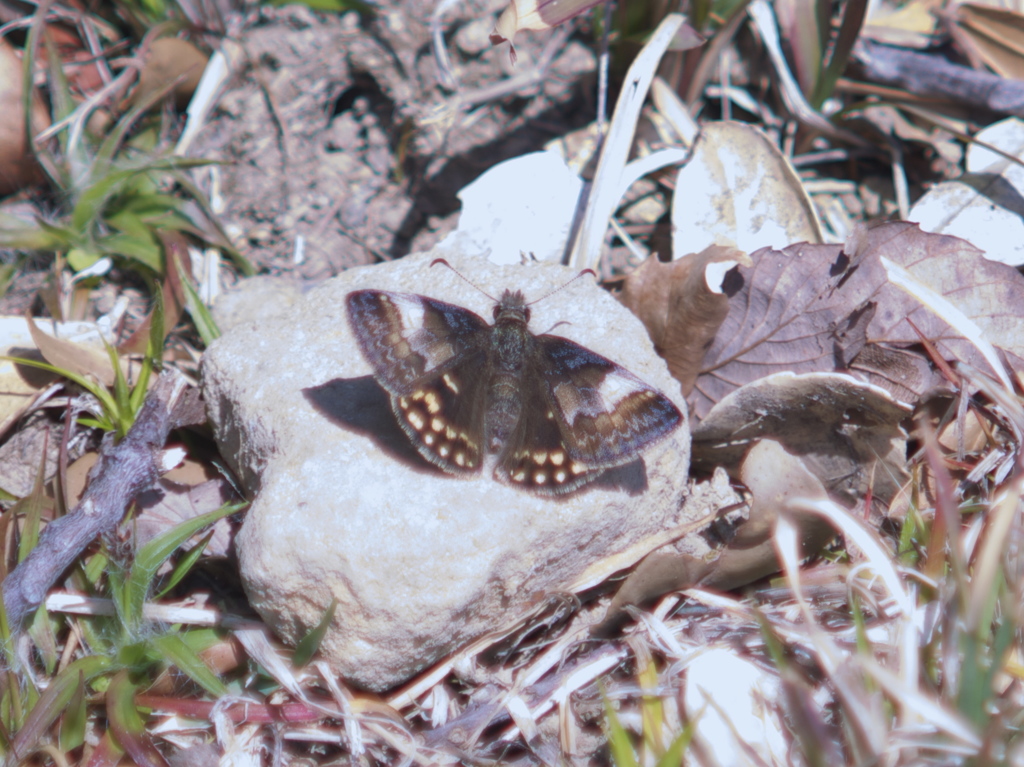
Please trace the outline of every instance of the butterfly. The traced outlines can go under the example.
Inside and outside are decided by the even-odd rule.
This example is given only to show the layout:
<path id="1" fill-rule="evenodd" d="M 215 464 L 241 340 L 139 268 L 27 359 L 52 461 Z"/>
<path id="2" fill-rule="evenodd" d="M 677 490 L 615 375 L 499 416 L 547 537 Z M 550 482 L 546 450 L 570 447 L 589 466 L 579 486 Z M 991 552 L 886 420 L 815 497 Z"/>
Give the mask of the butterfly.
<path id="1" fill-rule="evenodd" d="M 626 464 L 678 427 L 683 417 L 671 400 L 618 364 L 569 339 L 549 334 L 536 335 L 529 330 L 530 308 L 521 292 L 506 290 L 493 308 L 493 325 L 466 308 L 420 295 L 367 289 L 349 292 L 345 305 L 357 343 L 381 387 L 388 392 L 395 418 L 418 452 L 428 461 L 450 475 L 475 475 L 486 463 L 497 480 L 542 495 L 565 495 L 596 479 L 604 470 Z"/>

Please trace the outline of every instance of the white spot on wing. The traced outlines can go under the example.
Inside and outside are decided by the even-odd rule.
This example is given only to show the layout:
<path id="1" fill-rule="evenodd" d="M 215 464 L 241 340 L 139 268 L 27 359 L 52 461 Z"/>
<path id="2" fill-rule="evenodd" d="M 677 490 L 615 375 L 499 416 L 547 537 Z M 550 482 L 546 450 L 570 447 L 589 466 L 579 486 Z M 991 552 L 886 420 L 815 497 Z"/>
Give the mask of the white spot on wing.
<path id="1" fill-rule="evenodd" d="M 612 407 L 632 393 L 648 388 L 647 387 L 622 375 L 613 373 L 606 376 L 597 389 L 607 406 Z"/>
<path id="2" fill-rule="evenodd" d="M 423 304 L 420 300 L 406 298 L 392 294 L 387 297 L 392 305 L 398 313 L 402 325 L 406 330 L 419 328 L 423 326 L 425 319 L 425 313 Z"/>

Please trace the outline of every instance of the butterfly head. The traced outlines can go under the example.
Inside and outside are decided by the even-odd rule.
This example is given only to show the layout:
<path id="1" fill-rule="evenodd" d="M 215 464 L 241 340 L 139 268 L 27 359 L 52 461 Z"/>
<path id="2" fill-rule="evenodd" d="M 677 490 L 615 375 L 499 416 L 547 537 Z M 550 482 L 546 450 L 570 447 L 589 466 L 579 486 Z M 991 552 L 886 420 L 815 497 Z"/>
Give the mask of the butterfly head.
<path id="1" fill-rule="evenodd" d="M 530 310 L 521 291 L 513 291 L 506 289 L 502 295 L 500 302 L 494 306 L 493 315 L 496 325 L 509 322 L 528 324 L 530 317 Z"/>

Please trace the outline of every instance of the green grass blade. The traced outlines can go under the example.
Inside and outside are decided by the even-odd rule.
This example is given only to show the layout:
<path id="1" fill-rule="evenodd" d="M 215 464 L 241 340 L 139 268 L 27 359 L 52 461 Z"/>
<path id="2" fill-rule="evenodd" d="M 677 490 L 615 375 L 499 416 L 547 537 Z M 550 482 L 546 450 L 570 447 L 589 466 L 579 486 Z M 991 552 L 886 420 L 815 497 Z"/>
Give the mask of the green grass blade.
<path id="1" fill-rule="evenodd" d="M 130 391 L 120 363 L 116 349 L 112 346 L 106 345 L 109 357 L 115 374 L 114 387 L 114 399 L 117 409 L 112 415 L 117 427 L 116 435 L 118 440 L 124 437 L 131 425 L 134 417 L 130 404 Z"/>
<path id="2" fill-rule="evenodd" d="M 221 697 L 228 694 L 228 689 L 178 633 L 169 633 L 157 637 L 151 640 L 153 648 L 159 652 L 162 658 L 171 663 L 213 696 Z"/>
<path id="3" fill-rule="evenodd" d="M 120 671 L 113 679 L 106 695 L 106 703 L 107 719 L 114 737 L 136 764 L 142 767 L 166 767 L 167 763 L 156 747 L 135 704 L 136 685 L 132 682 L 127 671 Z"/>
<path id="4" fill-rule="evenodd" d="M 115 413 L 117 409 L 115 400 L 104 387 L 91 381 L 84 377 L 67 370 L 40 361 L 4 355 L 0 355 L 0 360 L 7 361 L 52 372 L 77 384 L 94 396 L 100 403 L 106 413 Z"/>
<path id="5" fill-rule="evenodd" d="M 607 736 L 612 762 L 617 767 L 640 767 L 628 733 L 621 724 L 609 699 L 605 697 L 604 703 L 605 707 Z"/>
<path id="6" fill-rule="evenodd" d="M 182 277 L 181 282 L 186 294 L 186 306 L 204 343 L 207 347 L 220 336 L 220 332 L 208 309 L 201 301 L 189 277 L 184 272 L 179 270 Z"/>
<path id="7" fill-rule="evenodd" d="M 239 271 L 245 276 L 254 276 L 257 272 L 256 267 L 235 247 L 231 244 L 231 240 L 224 231 L 217 217 L 210 212 L 210 204 L 204 193 L 186 174 L 174 173 L 174 177 L 178 184 L 199 207 L 206 222 L 197 222 L 195 214 L 189 216 L 200 235 L 206 240 L 228 254 Z M 211 165 L 217 161 L 210 161 Z"/>
<path id="8" fill-rule="evenodd" d="M 42 738 L 49 737 L 49 731 L 51 726 L 72 701 L 81 679 L 87 682 L 111 670 L 113 662 L 110 658 L 99 655 L 92 655 L 75 661 L 53 679 L 38 699 L 14 738 L 12 750 L 20 754 L 31 753 Z"/>
<path id="9" fill-rule="evenodd" d="M 164 293 L 162 286 L 156 285 L 153 291 L 154 298 L 154 304 L 150 319 L 150 331 L 148 339 L 146 357 L 150 363 L 150 367 L 161 368 L 164 345 L 166 339 Z M 141 406 L 141 397 L 139 401 Z"/>
<path id="10" fill-rule="evenodd" d="M 129 400 L 129 404 L 133 423 L 144 401 L 148 388 L 148 384 L 151 377 L 153 366 L 153 361 L 148 355 L 143 361 L 140 368 L 138 379 L 133 387 Z"/>
<path id="11" fill-rule="evenodd" d="M 21 540 L 19 541 L 18 558 L 19 563 L 23 561 L 38 542 L 41 516 L 43 509 L 46 504 L 46 496 L 44 488 L 46 469 L 45 449 L 31 494 L 18 503 L 19 511 L 24 511 L 24 519 Z"/>
<path id="12" fill-rule="evenodd" d="M 18 218 L 0 212 L 0 245 L 13 250 L 65 250 L 70 246 L 71 240 L 61 228 L 50 225 L 45 228 L 40 221 L 35 225 L 30 225 Z"/>
<path id="13" fill-rule="evenodd" d="M 156 594 L 155 599 L 159 600 L 172 590 L 191 570 L 202 555 L 214 533 L 211 529 L 200 541 L 200 542 L 185 554 L 176 565 L 163 588 Z"/>
<path id="14" fill-rule="evenodd" d="M 125 584 L 126 598 L 126 606 L 137 621 L 141 620 L 143 604 L 158 569 L 167 558 L 188 539 L 208 525 L 241 509 L 245 504 L 225 504 L 219 509 L 183 522 L 156 537 L 140 548 L 136 555 L 132 570 Z"/>
<path id="15" fill-rule="evenodd" d="M 868 0 L 847 0 L 843 7 L 839 31 L 828 64 L 819 77 L 809 100 L 815 109 L 819 109 L 834 91 L 836 83 L 845 71 L 854 45 L 859 37 L 868 10 Z"/>
<path id="16" fill-rule="evenodd" d="M 154 274 L 160 275 L 160 248 L 151 232 L 147 230 L 144 234 L 117 232 L 98 238 L 95 243 L 95 249 L 99 252 L 110 256 L 114 256 L 138 263 Z"/>
<path id="17" fill-rule="evenodd" d="M 312 658 L 317 651 L 333 619 L 338 603 L 335 597 L 330 604 L 321 620 L 310 632 L 297 643 L 292 662 L 295 667 L 300 668 L 306 665 Z"/>
<path id="18" fill-rule="evenodd" d="M 58 735 L 58 743 L 61 750 L 67 752 L 79 747 L 84 743 L 87 720 L 87 714 L 84 675 L 79 671 L 77 684 L 65 709 Z"/>
<path id="19" fill-rule="evenodd" d="M 677 767 L 684 763 L 683 757 L 695 733 L 695 722 L 688 722 L 678 736 L 674 739 L 665 753 L 658 761 L 656 767 Z"/>

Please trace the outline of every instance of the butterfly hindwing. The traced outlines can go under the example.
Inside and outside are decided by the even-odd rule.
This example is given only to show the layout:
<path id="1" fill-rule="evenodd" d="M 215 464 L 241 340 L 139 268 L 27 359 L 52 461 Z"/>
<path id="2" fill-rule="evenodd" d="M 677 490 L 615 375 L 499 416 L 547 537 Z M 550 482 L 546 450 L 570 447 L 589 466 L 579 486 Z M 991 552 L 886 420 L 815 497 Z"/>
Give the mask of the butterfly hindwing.
<path id="1" fill-rule="evenodd" d="M 583 464 L 570 454 L 563 437 L 564 427 L 559 421 L 545 383 L 538 375 L 523 385 L 524 394 L 530 395 L 530 401 L 544 404 L 538 407 L 524 408 L 516 428 L 505 446 L 495 469 L 495 476 L 499 480 L 537 493 L 555 495 L 569 493 L 595 478 L 601 472 Z"/>

